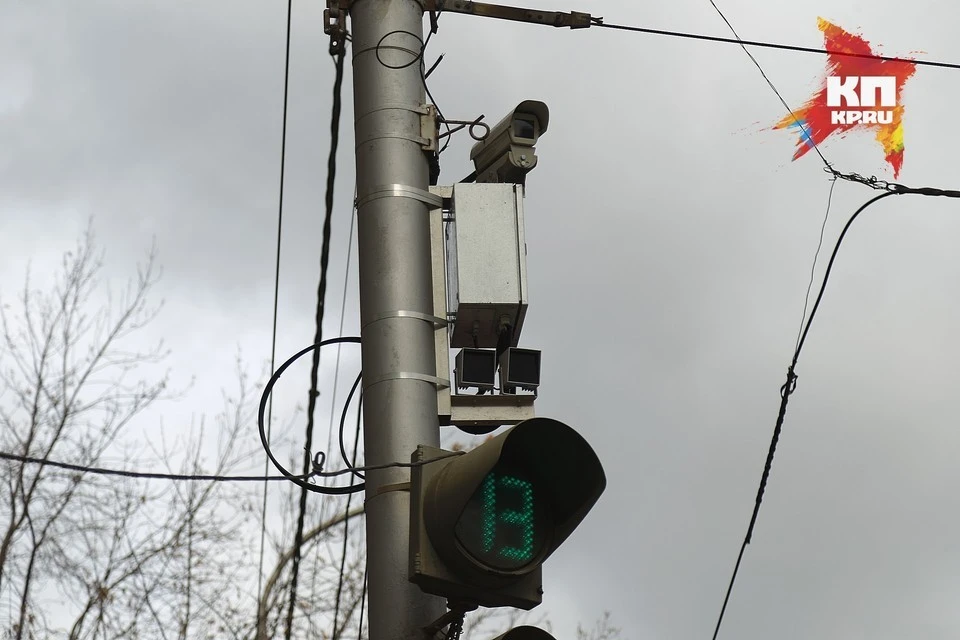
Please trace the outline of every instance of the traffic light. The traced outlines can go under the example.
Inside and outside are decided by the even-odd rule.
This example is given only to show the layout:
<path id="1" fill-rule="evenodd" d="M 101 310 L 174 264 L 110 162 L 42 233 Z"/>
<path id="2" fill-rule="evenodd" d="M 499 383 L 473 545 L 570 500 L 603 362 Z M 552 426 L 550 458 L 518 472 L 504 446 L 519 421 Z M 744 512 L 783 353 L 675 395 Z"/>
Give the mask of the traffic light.
<path id="1" fill-rule="evenodd" d="M 573 428 L 549 418 L 533 418 L 520 423 L 464 455 L 454 456 L 441 449 L 422 446 L 412 455 L 410 579 L 425 592 L 487 607 L 511 606 L 529 610 L 542 602 L 541 564 L 570 536 L 599 498 L 607 484 L 602 466 L 592 448 Z"/>

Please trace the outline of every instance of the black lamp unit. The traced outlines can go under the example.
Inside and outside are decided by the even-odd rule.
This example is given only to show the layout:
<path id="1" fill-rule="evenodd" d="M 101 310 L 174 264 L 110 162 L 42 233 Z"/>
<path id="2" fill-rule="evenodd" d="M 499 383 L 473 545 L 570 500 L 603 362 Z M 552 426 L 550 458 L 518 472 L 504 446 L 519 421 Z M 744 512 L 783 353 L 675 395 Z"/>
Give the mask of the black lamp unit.
<path id="1" fill-rule="evenodd" d="M 455 377 L 457 389 L 462 389 L 474 387 L 483 390 L 491 390 L 495 387 L 496 375 L 496 352 L 491 349 L 464 348 L 459 351 L 455 359 Z"/>
<path id="2" fill-rule="evenodd" d="M 540 383 L 540 374 L 541 352 L 537 350 L 518 348 L 509 348 L 500 355 L 500 385 L 502 393 L 509 394 L 515 393 L 516 388 L 535 392 Z"/>

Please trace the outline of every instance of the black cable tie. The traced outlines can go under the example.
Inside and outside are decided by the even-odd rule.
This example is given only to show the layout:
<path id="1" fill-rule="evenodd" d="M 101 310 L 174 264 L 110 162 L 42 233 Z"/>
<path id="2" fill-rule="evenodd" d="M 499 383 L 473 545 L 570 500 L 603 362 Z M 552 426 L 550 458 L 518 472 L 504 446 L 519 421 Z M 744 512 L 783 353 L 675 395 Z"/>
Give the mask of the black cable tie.
<path id="1" fill-rule="evenodd" d="M 424 75 L 424 79 L 429 78 L 430 76 L 443 60 L 445 54 L 441 54 L 437 59 L 425 73 Z"/>

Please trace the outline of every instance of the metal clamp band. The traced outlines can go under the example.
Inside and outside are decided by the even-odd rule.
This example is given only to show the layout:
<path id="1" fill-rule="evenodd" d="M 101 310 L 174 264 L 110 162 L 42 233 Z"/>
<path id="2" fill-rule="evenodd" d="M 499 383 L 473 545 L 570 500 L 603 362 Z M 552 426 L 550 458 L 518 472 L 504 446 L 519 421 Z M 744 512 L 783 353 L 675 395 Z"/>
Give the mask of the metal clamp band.
<path id="1" fill-rule="evenodd" d="M 385 493 L 399 491 L 410 491 L 411 486 L 411 482 L 405 482 L 401 483 L 387 484 L 379 486 L 373 494 L 365 500 L 365 504 L 371 500 Z"/>
<path id="2" fill-rule="evenodd" d="M 355 147 L 357 149 L 366 144 L 377 140 L 390 139 L 396 139 L 409 141 L 417 144 L 421 146 L 430 142 L 427 138 L 396 133 L 389 134 L 374 134 L 365 139 L 357 140 Z"/>
<path id="3" fill-rule="evenodd" d="M 389 373 L 369 381 L 365 381 L 364 389 L 368 389 L 375 385 L 385 381 L 401 379 L 409 379 L 418 380 L 430 383 L 434 385 L 438 388 L 449 388 L 451 384 L 449 380 L 426 374 L 410 372 L 396 372 L 394 373 Z"/>
<path id="4" fill-rule="evenodd" d="M 372 324 L 385 319 L 394 318 L 412 318 L 422 320 L 432 324 L 436 328 L 444 327 L 449 324 L 448 320 L 429 314 L 414 311 L 398 310 L 399 311 L 390 312 L 379 315 L 362 326 L 362 331 Z"/>
<path id="5" fill-rule="evenodd" d="M 424 105 L 401 103 L 387 103 L 370 110 L 357 117 L 356 120 L 358 121 L 370 115 L 379 111 L 392 110 L 400 110 L 425 115 L 429 113 L 429 109 L 428 106 Z"/>
<path id="6" fill-rule="evenodd" d="M 383 185 L 374 187 L 371 192 L 356 201 L 356 207 L 359 208 L 368 203 L 381 198 L 390 197 L 402 197 L 414 199 L 425 203 L 434 208 L 442 207 L 443 201 L 441 197 L 432 193 L 412 186 L 397 184 L 391 185 Z"/>

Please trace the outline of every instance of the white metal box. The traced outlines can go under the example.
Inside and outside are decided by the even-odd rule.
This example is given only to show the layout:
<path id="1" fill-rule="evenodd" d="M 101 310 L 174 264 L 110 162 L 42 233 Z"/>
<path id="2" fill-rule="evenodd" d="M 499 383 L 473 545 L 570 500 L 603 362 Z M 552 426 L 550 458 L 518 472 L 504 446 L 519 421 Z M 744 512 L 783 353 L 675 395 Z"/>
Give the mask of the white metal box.
<path id="1" fill-rule="evenodd" d="M 528 304 L 527 293 L 526 252 L 523 216 L 523 186 L 514 184 L 486 183 L 482 184 L 456 184 L 453 188 L 450 218 L 446 224 L 447 311 L 455 316 L 450 337 L 450 347 L 496 348 L 501 318 L 508 319 L 513 328 L 513 347 L 517 344 Z"/>

